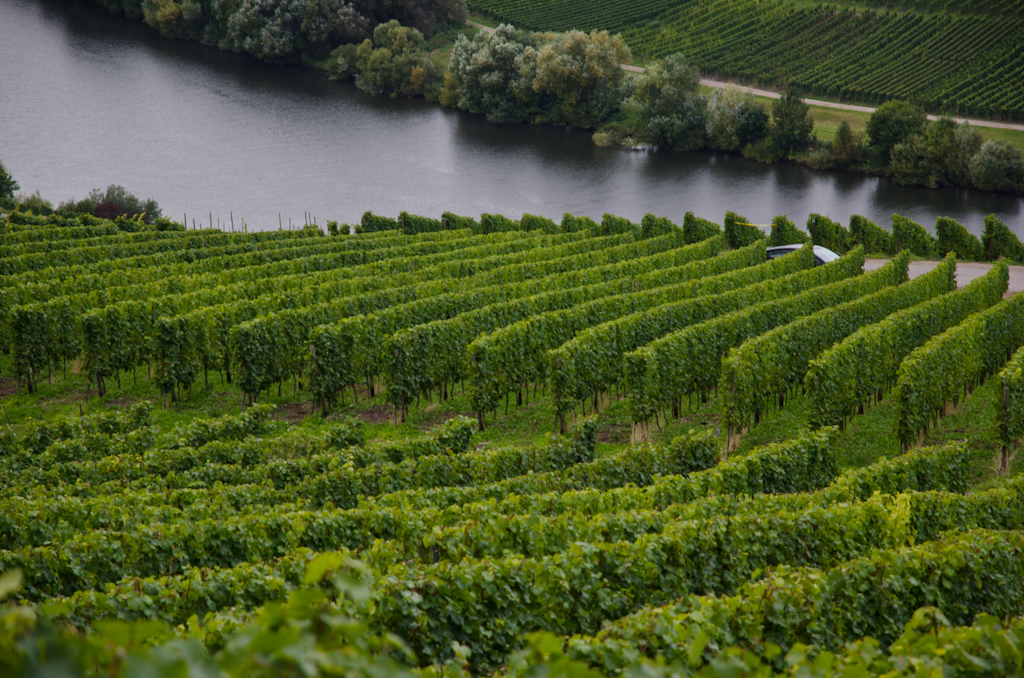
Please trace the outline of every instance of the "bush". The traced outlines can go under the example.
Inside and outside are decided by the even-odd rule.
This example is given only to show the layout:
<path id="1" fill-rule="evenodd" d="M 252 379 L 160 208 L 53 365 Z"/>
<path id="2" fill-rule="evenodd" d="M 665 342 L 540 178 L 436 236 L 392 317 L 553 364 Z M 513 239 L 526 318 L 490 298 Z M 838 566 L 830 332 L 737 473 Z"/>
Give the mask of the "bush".
<path id="1" fill-rule="evenodd" d="M 1008 142 L 987 141 L 970 162 L 970 174 L 975 186 L 982 190 L 1012 192 L 1024 190 L 1024 160 L 1020 151 Z"/>

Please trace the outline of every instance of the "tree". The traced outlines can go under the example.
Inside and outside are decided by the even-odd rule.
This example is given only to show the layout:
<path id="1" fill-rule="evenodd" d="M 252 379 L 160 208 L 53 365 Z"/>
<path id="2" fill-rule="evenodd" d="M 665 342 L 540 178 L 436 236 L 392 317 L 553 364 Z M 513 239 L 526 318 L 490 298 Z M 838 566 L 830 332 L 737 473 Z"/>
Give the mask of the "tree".
<path id="1" fill-rule="evenodd" d="M 0 204 L 13 202 L 15 194 L 20 188 L 20 186 L 1 161 L 0 164 Z"/>
<path id="2" fill-rule="evenodd" d="M 402 26 L 397 21 L 393 20 L 378 26 L 374 31 L 373 40 L 366 39 L 358 48 L 356 54 L 356 64 L 358 71 L 355 82 L 359 88 L 372 94 L 415 96 L 423 95 L 436 100 L 439 89 L 439 75 L 435 66 L 425 55 L 425 41 L 421 32 L 416 29 Z"/>
<path id="3" fill-rule="evenodd" d="M 652 145 L 682 150 L 698 150 L 707 144 L 707 113 L 708 99 L 699 93 L 699 75 L 696 69 L 688 64 L 683 55 L 675 54 L 651 65 L 636 80 L 633 94 L 623 104 L 623 109 L 629 114 L 642 142 Z"/>
<path id="4" fill-rule="evenodd" d="M 809 106 L 803 102 L 795 92 L 787 91 L 781 98 L 774 101 L 772 107 L 772 117 L 770 139 L 773 152 L 776 158 L 785 159 L 796 153 L 806 150 L 810 142 L 814 123 L 809 111 Z"/>
<path id="5" fill-rule="evenodd" d="M 144 215 L 144 223 L 152 223 L 163 214 L 157 202 L 151 198 L 144 201 L 127 191 L 122 185 L 109 185 L 105 192 L 98 189 L 91 191 L 87 199 L 76 204 L 72 203 L 61 204 L 61 208 L 71 204 L 87 207 L 91 207 L 90 212 L 96 216 L 107 219 L 114 219 L 119 216 L 131 218 L 137 215 Z"/>
<path id="6" fill-rule="evenodd" d="M 765 106 L 755 101 L 752 94 L 742 92 L 736 88 L 714 89 L 708 101 L 707 112 L 707 129 L 708 141 L 713 148 L 725 151 L 739 151 L 749 143 L 755 143 L 766 136 L 768 132 L 769 114 Z"/>
<path id="7" fill-rule="evenodd" d="M 522 76 L 519 70 L 524 51 L 538 47 L 532 33 L 518 30 L 510 25 L 502 24 L 492 33 L 480 32 L 470 40 L 463 35 L 459 36 L 452 50 L 441 98 L 442 104 L 457 107 L 472 113 L 485 115 L 489 121 L 500 123 L 519 122 L 530 119 L 539 113 L 536 106 L 538 96 L 533 89 L 533 83 Z"/>
<path id="8" fill-rule="evenodd" d="M 970 170 L 973 183 L 980 189 L 988 191 L 1001 191 L 1012 192 L 1024 189 L 1024 163 L 1021 152 L 1015 147 L 1007 142 L 990 141 L 984 143 L 970 162 Z"/>
<path id="9" fill-rule="evenodd" d="M 531 81 L 533 90 L 541 99 L 539 103 L 541 110 L 536 122 L 589 129 L 597 127 L 618 111 L 623 99 L 623 86 L 626 76 L 619 64 L 631 62 L 631 55 L 620 35 L 611 35 L 606 31 L 586 33 L 574 30 L 554 35 L 538 49 L 527 48 L 518 59 L 520 75 Z"/>
<path id="10" fill-rule="evenodd" d="M 844 120 L 840 124 L 832 144 L 832 164 L 837 167 L 844 168 L 859 164 L 865 157 L 866 151 L 863 133 L 854 133 L 848 122 Z"/>
<path id="11" fill-rule="evenodd" d="M 891 150 L 890 171 L 896 183 L 907 185 L 923 185 L 931 187 L 937 186 L 936 169 L 933 163 L 933 158 L 924 135 L 919 134 L 912 134 L 903 141 L 895 145 Z"/>
<path id="12" fill-rule="evenodd" d="M 871 115 L 867 127 L 869 143 L 876 161 L 881 165 L 888 165 L 893 147 L 907 139 L 911 134 L 922 134 L 926 120 L 925 111 L 920 107 L 905 101 L 891 101 L 883 104 Z"/>
<path id="13" fill-rule="evenodd" d="M 296 62 L 304 59 L 323 59 L 338 43 L 354 41 L 366 35 L 370 24 L 352 5 L 341 0 L 237 0 L 237 4 L 225 3 L 215 5 L 226 11 L 224 34 L 218 44 L 219 48 L 251 54 L 263 60 L 278 62 Z"/>
<path id="14" fill-rule="evenodd" d="M 946 116 L 939 120 L 928 125 L 925 135 L 928 148 L 933 180 L 932 184 L 951 185 L 968 185 L 970 181 L 970 159 L 981 149 L 982 141 L 980 134 L 966 123 L 960 125 Z"/>

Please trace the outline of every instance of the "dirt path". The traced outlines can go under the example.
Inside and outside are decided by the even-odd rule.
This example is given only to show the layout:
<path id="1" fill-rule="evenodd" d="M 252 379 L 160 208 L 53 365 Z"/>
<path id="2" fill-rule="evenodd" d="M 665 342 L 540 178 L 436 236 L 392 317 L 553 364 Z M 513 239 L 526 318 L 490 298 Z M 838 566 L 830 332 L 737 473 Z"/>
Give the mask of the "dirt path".
<path id="1" fill-rule="evenodd" d="M 961 287 L 988 272 L 993 264 L 970 262 L 957 262 L 957 286 Z M 1009 283 L 1006 297 L 1024 290 L 1024 266 L 1009 266 Z M 909 276 L 914 278 L 932 270 L 940 262 L 932 261 L 912 261 L 909 266 Z M 878 269 L 889 261 L 884 259 L 867 259 L 863 270 L 867 271 Z"/>
<path id="2" fill-rule="evenodd" d="M 757 96 L 775 99 L 781 98 L 781 93 L 748 87 L 732 83 L 707 79 L 700 79 L 701 84 L 710 87 L 721 88 L 736 86 Z M 802 99 L 807 105 L 866 113 L 872 113 L 877 109 L 872 107 L 853 105 L 813 99 Z M 953 117 L 952 119 L 959 123 L 968 122 L 973 126 L 1012 130 L 1024 131 L 1024 124 L 1019 124 Z M 938 120 L 940 116 L 928 115 L 929 120 Z M 633 70 L 637 67 L 624 67 Z"/>
<path id="3" fill-rule="evenodd" d="M 708 79 L 701 79 L 700 84 L 715 88 L 725 88 L 734 86 L 758 96 L 775 99 L 781 98 L 781 93 L 743 86 L 735 83 Z M 866 113 L 874 113 L 877 108 L 813 99 L 802 99 L 806 103 L 812 106 Z M 972 126 L 1011 130 L 1024 131 L 1024 124 L 1005 123 L 992 121 L 954 117 L 953 119 L 958 123 L 969 122 Z M 489 33 L 494 31 L 494 29 L 467 19 L 467 24 Z M 640 67 L 622 64 L 620 68 L 632 72 L 641 73 L 645 70 Z M 939 116 L 929 115 L 928 120 L 938 120 Z"/>

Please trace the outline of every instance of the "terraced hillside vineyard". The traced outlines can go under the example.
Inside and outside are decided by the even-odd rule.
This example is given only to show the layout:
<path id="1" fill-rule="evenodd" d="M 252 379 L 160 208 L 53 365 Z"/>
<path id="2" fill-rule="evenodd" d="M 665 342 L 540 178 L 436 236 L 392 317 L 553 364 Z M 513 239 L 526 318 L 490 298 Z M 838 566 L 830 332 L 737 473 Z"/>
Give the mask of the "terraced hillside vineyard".
<path id="1" fill-rule="evenodd" d="M 680 52 L 705 74 L 773 87 L 794 86 L 804 92 L 874 105 L 892 99 L 908 99 L 930 110 L 991 118 L 1024 120 L 1024 9 L 1019 2 L 979 2 L 937 5 L 924 2 L 860 3 L 855 7 L 822 3 L 795 3 L 784 0 L 643 1 L 598 0 L 582 3 L 565 0 L 469 0 L 470 9 L 533 30 L 606 30 L 622 33 L 635 58 L 652 59 Z"/>
<path id="2" fill-rule="evenodd" d="M 969 285 L 956 288 L 956 250 L 984 259 L 1023 248 L 995 218 L 986 219 L 985 246 L 955 221 L 938 223 L 938 236 L 895 214 L 898 236 L 857 216 L 849 230 L 819 214 L 808 218 L 809 232 L 844 252 L 837 261 L 815 266 L 811 241 L 796 253 L 768 260 L 762 231 L 728 211 L 726 229 L 688 213 L 681 226 L 649 213 L 639 224 L 611 215 L 562 218 L 365 216 L 360 225 L 255 234 L 147 230 L 134 221 L 14 213 L 0 220 L 0 405 L 0 667 L 2 675 L 141 676 L 593 676 L 718 676 L 889 675 L 923 663 L 946 675 L 1018 675 L 1024 666 L 1024 485 L 1013 453 L 1022 435 L 1024 296 L 1006 296 L 1009 268 L 1004 260 Z M 930 273 L 910 279 L 908 246 L 948 253 Z M 865 251 L 882 241 L 898 251 L 880 268 L 864 272 Z M 787 221 L 791 238 L 811 237 Z"/>

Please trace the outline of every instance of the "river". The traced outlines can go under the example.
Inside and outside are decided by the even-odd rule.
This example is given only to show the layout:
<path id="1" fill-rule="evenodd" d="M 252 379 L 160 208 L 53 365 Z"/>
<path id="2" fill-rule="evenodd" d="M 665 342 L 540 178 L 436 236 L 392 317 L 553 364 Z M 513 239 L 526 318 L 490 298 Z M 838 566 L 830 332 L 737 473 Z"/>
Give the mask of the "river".
<path id="1" fill-rule="evenodd" d="M 199 44 L 164 40 L 142 23 L 111 15 L 89 0 L 0 0 L 0 158 L 27 192 L 39 191 L 52 202 L 83 197 L 92 189 L 118 183 L 139 196 L 156 198 L 167 216 L 205 225 L 233 223 L 261 230 L 302 223 L 308 213 L 318 221 L 356 222 L 365 210 L 394 217 L 401 211 L 437 217 L 445 210 L 474 217 L 485 211 L 517 217 L 525 211 L 558 219 L 566 211 L 598 218 L 606 211 L 638 221 L 648 211 L 680 221 L 687 210 L 720 223 L 727 208 L 761 224 L 782 213 L 802 227 L 809 213 L 820 212 L 846 224 L 851 214 L 862 214 L 888 228 L 894 211 L 914 219 L 932 230 L 937 216 L 950 216 L 980 235 L 983 216 L 993 212 L 1024 238 L 1024 200 L 971 190 L 900 187 L 885 179 L 848 173 L 815 171 L 796 165 L 766 165 L 723 154 L 635 151 L 594 146 L 587 132 L 529 125 L 494 126 L 478 117 L 415 100 L 372 98 L 348 83 L 329 82 L 321 73 L 297 67 L 275 66 Z"/>

